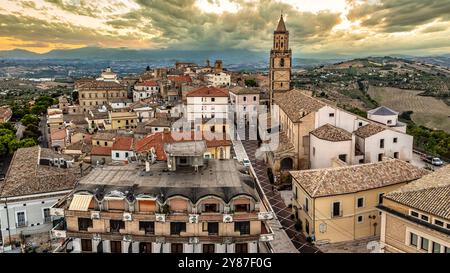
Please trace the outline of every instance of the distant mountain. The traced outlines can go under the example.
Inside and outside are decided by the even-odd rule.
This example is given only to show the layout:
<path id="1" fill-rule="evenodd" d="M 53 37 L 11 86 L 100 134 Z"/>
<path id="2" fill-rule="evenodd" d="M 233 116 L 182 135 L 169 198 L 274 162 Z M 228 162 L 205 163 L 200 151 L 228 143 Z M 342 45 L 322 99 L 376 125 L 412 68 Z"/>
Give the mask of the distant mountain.
<path id="1" fill-rule="evenodd" d="M 19 49 L 13 49 L 15 50 L 0 51 L 0 58 L 11 59 L 34 59 L 39 58 L 40 54 L 25 50 Z"/>

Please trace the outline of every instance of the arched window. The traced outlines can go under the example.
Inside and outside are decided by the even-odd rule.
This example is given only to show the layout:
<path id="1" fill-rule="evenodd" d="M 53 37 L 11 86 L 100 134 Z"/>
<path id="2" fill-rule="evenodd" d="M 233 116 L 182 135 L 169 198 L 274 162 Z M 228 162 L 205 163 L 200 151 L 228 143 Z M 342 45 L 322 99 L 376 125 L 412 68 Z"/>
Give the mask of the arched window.
<path id="1" fill-rule="evenodd" d="M 284 67 L 285 62 L 284 64 L 284 58 L 281 58 L 280 61 L 280 66 L 283 67 Z"/>
<path id="2" fill-rule="evenodd" d="M 281 48 L 283 48 L 283 42 L 281 42 Z"/>

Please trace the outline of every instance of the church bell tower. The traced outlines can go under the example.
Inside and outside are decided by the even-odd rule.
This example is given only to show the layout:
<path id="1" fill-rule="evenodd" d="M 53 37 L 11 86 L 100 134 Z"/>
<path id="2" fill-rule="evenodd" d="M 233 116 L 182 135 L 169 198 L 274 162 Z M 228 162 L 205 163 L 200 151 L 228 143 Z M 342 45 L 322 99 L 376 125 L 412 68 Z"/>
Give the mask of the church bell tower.
<path id="1" fill-rule="evenodd" d="M 278 93 L 285 92 L 290 90 L 292 57 L 292 53 L 289 47 L 289 31 L 286 30 L 286 27 L 284 22 L 283 15 L 281 15 L 278 25 L 274 33 L 273 46 L 270 53 L 270 70 L 269 74 L 270 94 L 270 99 L 272 102 L 273 94 Z"/>

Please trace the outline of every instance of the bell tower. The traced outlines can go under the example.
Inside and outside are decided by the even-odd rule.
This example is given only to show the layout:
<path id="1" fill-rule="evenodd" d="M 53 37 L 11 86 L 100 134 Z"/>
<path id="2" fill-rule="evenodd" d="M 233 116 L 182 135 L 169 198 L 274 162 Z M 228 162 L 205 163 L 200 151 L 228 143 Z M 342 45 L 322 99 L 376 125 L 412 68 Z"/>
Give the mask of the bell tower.
<path id="1" fill-rule="evenodd" d="M 283 17 L 281 14 L 276 30 L 274 31 L 273 46 L 270 53 L 270 68 L 269 77 L 270 91 L 271 102 L 274 93 L 286 92 L 292 88 L 290 88 L 291 76 L 292 54 L 291 50 L 289 47 L 289 31 L 287 31 Z"/>

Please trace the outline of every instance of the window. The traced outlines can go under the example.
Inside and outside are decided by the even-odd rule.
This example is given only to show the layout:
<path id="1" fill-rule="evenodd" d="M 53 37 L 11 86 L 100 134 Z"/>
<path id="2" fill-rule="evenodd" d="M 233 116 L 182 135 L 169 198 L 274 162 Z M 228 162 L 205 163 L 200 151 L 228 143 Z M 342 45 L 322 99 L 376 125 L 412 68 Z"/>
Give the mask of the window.
<path id="1" fill-rule="evenodd" d="M 84 252 L 92 252 L 92 240 L 88 239 L 81 239 L 81 250 Z"/>
<path id="2" fill-rule="evenodd" d="M 211 126 L 210 129 L 211 132 L 215 132 L 215 126 Z"/>
<path id="3" fill-rule="evenodd" d="M 444 253 L 448 253 L 446 254 L 450 253 L 450 248 L 449 247 L 445 247 L 444 249 Z"/>
<path id="4" fill-rule="evenodd" d="M 218 232 L 219 226 L 218 222 L 203 222 L 203 231 L 207 231 L 208 233 L 208 235 L 218 235 Z"/>
<path id="5" fill-rule="evenodd" d="M 236 243 L 235 246 L 235 253 L 248 253 L 248 244 L 246 243 Z"/>
<path id="6" fill-rule="evenodd" d="M 203 207 L 203 212 L 218 212 L 218 205 L 216 204 L 204 204 Z"/>
<path id="7" fill-rule="evenodd" d="M 106 142 L 103 143 L 105 144 L 103 145 L 108 146 L 108 143 Z"/>
<path id="8" fill-rule="evenodd" d="M 396 137 L 394 138 L 393 139 L 393 143 L 397 143 L 398 142 L 398 138 Z"/>
<path id="9" fill-rule="evenodd" d="M 425 238 L 421 238 L 421 249 L 427 251 L 428 251 L 429 245 L 429 240 Z"/>
<path id="10" fill-rule="evenodd" d="M 387 123 L 388 124 L 392 124 L 392 120 L 388 120 Z"/>
<path id="11" fill-rule="evenodd" d="M 122 251 L 122 242 L 120 241 L 111 241 L 110 243 L 111 249 L 111 253 L 121 253 Z"/>
<path id="12" fill-rule="evenodd" d="M 315 147 L 313 147 L 313 156 L 315 156 Z"/>
<path id="13" fill-rule="evenodd" d="M 128 158 L 129 154 L 128 152 L 125 152 L 125 157 Z"/>
<path id="14" fill-rule="evenodd" d="M 181 243 L 172 243 L 171 246 L 171 253 L 183 253 L 183 244 Z"/>
<path id="15" fill-rule="evenodd" d="M 125 228 L 125 224 L 124 221 L 120 220 L 110 220 L 110 232 L 118 232 L 121 230 L 119 229 L 123 229 Z"/>
<path id="16" fill-rule="evenodd" d="M 358 124 L 359 127 L 363 126 L 363 124 L 364 123 L 360 122 Z"/>
<path id="17" fill-rule="evenodd" d="M 170 225 L 171 233 L 169 234 L 174 235 L 180 235 L 181 233 L 186 231 L 186 223 L 184 222 L 171 222 Z"/>
<path id="18" fill-rule="evenodd" d="M 244 96 L 243 99 L 243 101 L 246 101 L 247 99 L 248 98 Z"/>
<path id="19" fill-rule="evenodd" d="M 284 58 L 281 58 L 280 61 L 280 67 L 284 67 L 285 63 L 285 62 Z M 281 47 L 283 47 L 283 43 L 281 43 Z"/>
<path id="20" fill-rule="evenodd" d="M 235 207 L 235 212 L 249 212 L 250 210 L 250 204 L 237 204 L 233 207 Z"/>
<path id="21" fill-rule="evenodd" d="M 429 217 L 425 215 L 421 215 L 421 219 L 428 222 L 429 221 Z"/>
<path id="22" fill-rule="evenodd" d="M 257 97 L 255 95 L 253 98 L 253 101 L 256 101 L 257 99 Z"/>
<path id="23" fill-rule="evenodd" d="M 378 204 L 382 204 L 383 197 L 384 193 L 379 193 L 378 196 Z"/>
<path id="24" fill-rule="evenodd" d="M 399 157 L 399 152 L 394 152 L 394 158 L 398 159 Z"/>
<path id="25" fill-rule="evenodd" d="M 358 216 L 357 219 L 357 223 L 363 223 L 363 216 Z"/>
<path id="26" fill-rule="evenodd" d="M 378 161 L 382 161 L 383 155 L 381 152 L 379 155 L 378 153 Z"/>
<path id="27" fill-rule="evenodd" d="M 380 148 L 384 148 L 384 139 L 380 139 Z"/>
<path id="28" fill-rule="evenodd" d="M 88 231 L 89 226 L 90 227 L 93 227 L 93 224 L 92 219 L 86 218 L 78 218 L 78 227 L 79 231 Z"/>
<path id="29" fill-rule="evenodd" d="M 435 242 L 433 242 L 432 245 L 432 253 L 440 253 L 441 245 Z"/>
<path id="30" fill-rule="evenodd" d="M 338 156 L 341 161 L 346 162 L 347 155 L 345 154 L 341 154 Z"/>
<path id="31" fill-rule="evenodd" d="M 97 145 L 100 145 L 100 141 L 97 141 Z"/>
<path id="32" fill-rule="evenodd" d="M 50 208 L 45 208 L 44 207 L 43 212 L 44 223 L 50 223 L 52 220 L 52 218 L 50 214 Z"/>
<path id="33" fill-rule="evenodd" d="M 25 211 L 19 211 L 21 212 L 16 212 L 17 227 L 23 227 L 27 226 L 26 215 L 25 216 Z"/>
<path id="34" fill-rule="evenodd" d="M 141 230 L 145 231 L 145 234 L 154 234 L 155 230 L 154 229 L 154 222 L 144 221 L 139 221 L 139 230 Z"/>
<path id="35" fill-rule="evenodd" d="M 213 244 L 203 244 L 203 253 L 215 253 L 215 245 Z"/>
<path id="36" fill-rule="evenodd" d="M 309 210 L 309 200 L 306 196 L 305 199 L 304 209 L 307 213 Z"/>
<path id="37" fill-rule="evenodd" d="M 410 233 L 410 245 L 413 246 L 417 247 L 418 241 L 418 236 L 416 234 L 412 233 Z"/>
<path id="38" fill-rule="evenodd" d="M 439 226 L 444 227 L 444 222 L 443 222 L 439 220 L 435 219 L 434 222 L 434 224 Z"/>
<path id="39" fill-rule="evenodd" d="M 417 212 L 413 211 L 411 211 L 410 214 L 412 216 L 418 218 L 419 216 L 419 214 Z"/>
<path id="40" fill-rule="evenodd" d="M 365 198 L 361 197 L 357 199 L 357 207 L 360 208 L 364 207 L 364 199 Z"/>
<path id="41" fill-rule="evenodd" d="M 337 217 L 341 216 L 341 211 L 340 207 L 341 203 L 339 202 L 333 202 L 332 213 L 332 217 Z"/>
<path id="42" fill-rule="evenodd" d="M 248 221 L 242 221 L 240 222 L 235 222 L 235 232 L 240 232 L 241 235 L 246 235 L 250 234 L 250 222 Z"/>
<path id="43" fill-rule="evenodd" d="M 305 221 L 305 231 L 308 235 L 310 231 L 309 222 L 306 218 Z"/>
<path id="44" fill-rule="evenodd" d="M 116 158 L 119 158 L 120 156 L 118 152 L 116 152 L 115 155 Z"/>
<path id="45" fill-rule="evenodd" d="M 215 98 L 211 98 L 211 102 L 215 102 Z"/>
<path id="46" fill-rule="evenodd" d="M 334 117 L 334 113 L 329 113 L 329 117 Z"/>

